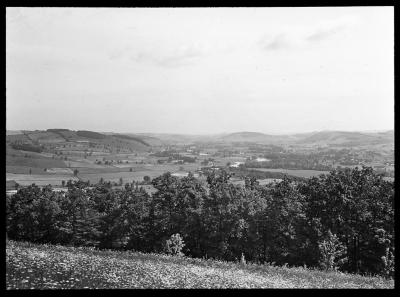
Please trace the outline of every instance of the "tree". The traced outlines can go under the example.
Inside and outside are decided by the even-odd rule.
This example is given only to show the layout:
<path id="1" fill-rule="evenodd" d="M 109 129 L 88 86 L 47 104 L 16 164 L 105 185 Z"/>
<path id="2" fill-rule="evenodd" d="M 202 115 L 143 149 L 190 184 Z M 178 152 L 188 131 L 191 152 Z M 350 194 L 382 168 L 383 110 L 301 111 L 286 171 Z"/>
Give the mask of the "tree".
<path id="1" fill-rule="evenodd" d="M 47 186 L 42 189 L 34 185 L 20 189 L 15 195 L 11 196 L 7 202 L 7 232 L 9 237 L 16 240 L 25 240 L 33 242 L 44 243 L 53 241 L 54 242 L 59 234 L 57 226 L 60 212 L 58 201 L 61 198 L 59 193 L 53 192 L 51 186 Z"/>
<path id="2" fill-rule="evenodd" d="M 139 182 L 127 184 L 121 189 L 113 188 L 111 182 L 104 183 L 103 179 L 91 189 L 88 182 L 70 180 L 66 183 L 67 193 L 56 193 L 48 186 L 42 189 L 34 185 L 18 189 L 17 194 L 6 197 L 7 221 L 7 234 L 10 239 L 46 243 L 96 246 L 100 248 L 121 248 L 149 252 L 167 252 L 171 254 L 182 254 L 182 249 L 192 257 L 211 257 L 227 260 L 246 260 L 250 262 L 275 262 L 279 265 L 286 263 L 297 266 L 304 265 L 311 267 L 322 266 L 326 270 L 339 268 L 344 271 L 379 274 L 389 277 L 394 276 L 394 183 L 385 181 L 370 168 L 346 169 L 303 181 L 285 177 L 281 182 L 260 186 L 254 176 L 245 177 L 245 186 L 229 183 L 230 174 L 223 170 L 207 170 L 207 185 L 189 173 L 187 177 L 177 178 L 168 173 L 153 179 L 151 183 L 157 191 L 151 196 L 138 186 Z"/>
<path id="3" fill-rule="evenodd" d="M 322 235 L 329 230 L 338 237 L 341 242 L 346 246 L 346 254 L 348 262 L 343 265 L 343 269 L 352 272 L 375 273 L 382 273 L 383 269 L 381 257 L 385 252 L 385 248 L 375 241 L 376 230 L 381 229 L 389 236 L 394 236 L 394 183 L 383 180 L 381 176 L 377 175 L 371 167 L 363 167 L 361 170 L 357 168 L 351 169 L 333 170 L 327 175 L 322 175 L 317 178 L 310 178 L 300 189 L 306 198 L 306 215 L 310 229 L 309 234 L 312 242 L 322 241 Z M 390 246 L 394 247 L 393 241 Z"/>
<path id="4" fill-rule="evenodd" d="M 330 270 L 335 270 L 341 265 L 347 261 L 347 258 L 343 258 L 343 256 L 346 252 L 346 247 L 339 241 L 338 237 L 329 230 L 328 230 L 327 234 L 324 240 L 318 243 L 320 254 L 321 255 L 320 262 L 321 267 L 327 271 Z"/>

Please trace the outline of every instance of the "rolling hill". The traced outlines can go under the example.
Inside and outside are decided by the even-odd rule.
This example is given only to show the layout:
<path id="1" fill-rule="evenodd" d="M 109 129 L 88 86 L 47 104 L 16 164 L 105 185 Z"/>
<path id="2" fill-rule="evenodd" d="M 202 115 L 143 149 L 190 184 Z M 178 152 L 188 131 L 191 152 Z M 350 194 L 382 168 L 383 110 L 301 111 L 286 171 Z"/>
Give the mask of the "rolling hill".
<path id="1" fill-rule="evenodd" d="M 356 132 L 334 131 L 321 131 L 305 137 L 298 140 L 297 143 L 302 144 L 323 144 L 334 145 L 353 146 L 368 145 L 385 144 L 389 144 L 394 142 L 394 131 L 389 131 L 382 133 L 368 133 Z"/>
<path id="2" fill-rule="evenodd" d="M 219 141 L 220 140 L 224 142 L 251 142 L 258 143 L 267 144 L 286 143 L 293 142 L 293 137 L 289 135 L 270 135 L 262 133 L 256 132 L 235 132 L 237 133 L 233 133 L 220 137 Z"/>
<path id="3" fill-rule="evenodd" d="M 150 147 L 177 144 L 188 144 L 196 142 L 248 143 L 271 144 L 323 145 L 344 146 L 373 145 L 387 144 L 394 145 L 394 131 L 392 130 L 381 132 L 358 132 L 336 131 L 321 131 L 308 133 L 281 135 L 272 135 L 256 132 L 237 132 L 228 134 L 206 135 L 193 135 L 177 134 L 155 133 L 122 133 L 85 131 L 85 130 L 74 131 L 66 129 L 49 129 L 46 131 L 15 131 L 7 130 L 6 136 L 7 142 L 20 142 L 44 144 L 54 144 L 69 141 L 88 141 L 93 143 L 109 145 L 123 145 L 128 146 L 135 151 L 147 151 Z"/>
<path id="4" fill-rule="evenodd" d="M 366 145 L 389 144 L 394 144 L 394 130 L 383 132 L 357 132 L 335 131 L 324 131 L 300 134 L 282 135 L 271 135 L 255 132 L 241 132 L 233 133 L 220 137 L 219 140 L 232 143 L 238 142 L 242 142 L 266 144 L 287 144 L 310 145 L 332 145 L 351 146 Z"/>
<path id="5" fill-rule="evenodd" d="M 143 136 L 139 135 L 128 135 L 113 133 L 108 134 L 85 130 L 81 130 L 75 131 L 67 129 L 48 129 L 45 131 L 12 131 L 8 130 L 6 136 L 6 143 L 25 143 L 41 145 L 53 145 L 78 142 L 88 142 L 93 144 L 104 145 L 112 149 L 122 148 L 121 147 L 140 152 L 143 151 L 147 151 L 154 145 L 163 145 L 162 141 L 154 137 Z"/>

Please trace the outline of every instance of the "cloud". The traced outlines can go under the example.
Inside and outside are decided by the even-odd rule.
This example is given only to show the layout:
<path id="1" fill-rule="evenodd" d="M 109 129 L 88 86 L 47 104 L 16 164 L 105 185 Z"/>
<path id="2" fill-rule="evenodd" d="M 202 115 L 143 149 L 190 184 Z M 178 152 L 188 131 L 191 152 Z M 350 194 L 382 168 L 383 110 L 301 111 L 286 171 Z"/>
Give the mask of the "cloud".
<path id="1" fill-rule="evenodd" d="M 320 29 L 312 33 L 305 38 L 308 41 L 312 42 L 316 42 L 321 41 L 330 37 L 334 35 L 338 32 L 345 28 L 346 27 L 342 25 L 327 29 Z"/>
<path id="2" fill-rule="evenodd" d="M 315 29 L 305 37 L 305 40 L 311 42 L 316 42 L 321 41 L 327 39 L 341 31 L 342 31 L 359 23 L 359 18 L 355 16 L 344 16 L 344 17 L 336 19 L 326 21 L 319 23 L 316 29 Z"/>
<path id="3" fill-rule="evenodd" d="M 359 18 L 356 16 L 345 16 L 340 18 L 322 21 L 312 26 L 305 26 L 287 27 L 276 34 L 272 36 L 265 36 L 259 40 L 259 45 L 263 50 L 270 51 L 278 51 L 282 50 L 307 48 L 309 44 L 323 41 L 359 23 Z"/>
<path id="4" fill-rule="evenodd" d="M 108 52 L 108 56 L 111 60 L 120 59 L 127 57 L 131 60 L 140 63 L 144 63 L 148 62 L 163 67 L 177 67 L 194 63 L 196 59 L 204 56 L 208 53 L 208 49 L 204 45 L 196 44 L 190 45 L 182 45 L 178 47 L 172 48 L 161 48 L 163 47 L 155 48 L 155 47 L 138 50 L 134 50 L 129 46 L 125 46 L 124 48 L 118 49 Z"/>
<path id="5" fill-rule="evenodd" d="M 286 35 L 287 34 L 282 33 L 277 35 L 271 40 L 265 39 L 264 39 L 261 41 L 261 45 L 263 49 L 268 50 L 276 50 L 287 49 L 291 47 L 290 43 L 287 38 Z"/>
<path id="6" fill-rule="evenodd" d="M 205 55 L 205 50 L 198 46 L 184 46 L 177 49 L 166 55 L 159 56 L 154 59 L 158 65 L 166 67 L 176 67 L 193 63 L 195 59 L 201 57 Z"/>

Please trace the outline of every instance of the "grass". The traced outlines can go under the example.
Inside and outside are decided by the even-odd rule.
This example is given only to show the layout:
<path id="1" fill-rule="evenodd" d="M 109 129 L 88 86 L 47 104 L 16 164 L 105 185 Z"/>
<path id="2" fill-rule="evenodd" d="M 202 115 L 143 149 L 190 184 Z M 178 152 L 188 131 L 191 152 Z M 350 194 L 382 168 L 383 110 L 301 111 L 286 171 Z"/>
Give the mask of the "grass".
<path id="1" fill-rule="evenodd" d="M 49 245 L 40 245 L 23 242 L 8 241 L 6 248 L 6 283 L 7 289 L 50 289 L 129 288 L 394 288 L 394 281 L 376 277 L 367 277 L 336 272 L 327 272 L 302 268 L 294 268 L 249 264 L 245 265 L 237 263 L 154 254 L 126 251 L 124 252 L 86 248 L 79 248 Z"/>

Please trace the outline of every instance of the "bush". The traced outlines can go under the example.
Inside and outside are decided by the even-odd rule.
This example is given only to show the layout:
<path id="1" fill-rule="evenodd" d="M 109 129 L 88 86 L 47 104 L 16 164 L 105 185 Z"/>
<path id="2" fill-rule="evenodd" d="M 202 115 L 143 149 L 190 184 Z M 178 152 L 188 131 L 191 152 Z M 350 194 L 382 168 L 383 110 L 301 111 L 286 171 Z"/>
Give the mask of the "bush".
<path id="1" fill-rule="evenodd" d="M 175 234 L 171 235 L 170 239 L 166 240 L 165 247 L 165 252 L 168 254 L 172 255 L 183 256 L 182 250 L 185 245 L 185 244 L 182 238 L 178 232 L 177 234 Z"/>
<path id="2" fill-rule="evenodd" d="M 384 266 L 383 273 L 386 278 L 391 278 L 389 277 L 394 276 L 394 266 L 395 268 L 394 261 L 394 254 L 391 252 L 389 247 L 386 248 L 385 256 L 382 256 L 381 259 L 382 261 Z"/>

